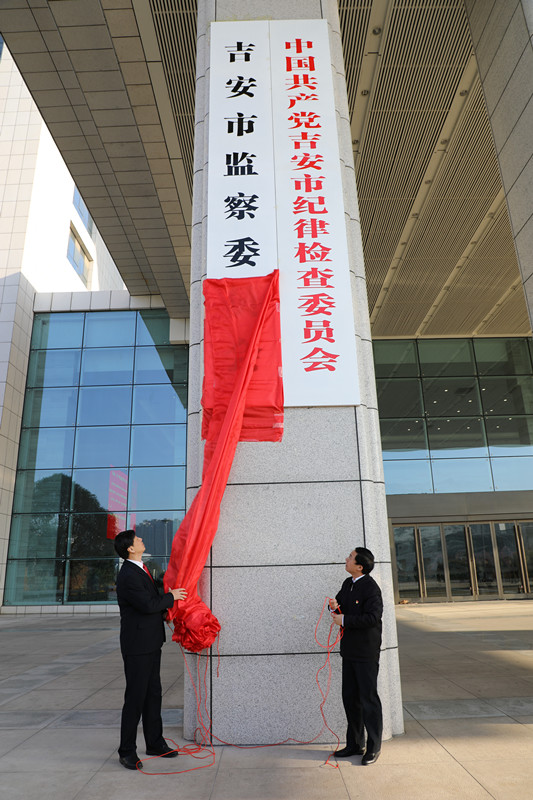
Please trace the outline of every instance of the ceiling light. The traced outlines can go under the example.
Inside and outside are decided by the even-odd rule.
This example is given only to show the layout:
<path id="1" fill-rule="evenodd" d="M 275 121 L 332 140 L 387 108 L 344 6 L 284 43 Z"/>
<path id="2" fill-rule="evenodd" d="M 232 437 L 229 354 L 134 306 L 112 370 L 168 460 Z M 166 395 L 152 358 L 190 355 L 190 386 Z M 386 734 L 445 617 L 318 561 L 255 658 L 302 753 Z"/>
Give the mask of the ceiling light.
<path id="1" fill-rule="evenodd" d="M 372 34 L 376 36 L 379 36 L 382 32 L 382 28 L 380 27 L 374 27 L 372 30 Z"/>

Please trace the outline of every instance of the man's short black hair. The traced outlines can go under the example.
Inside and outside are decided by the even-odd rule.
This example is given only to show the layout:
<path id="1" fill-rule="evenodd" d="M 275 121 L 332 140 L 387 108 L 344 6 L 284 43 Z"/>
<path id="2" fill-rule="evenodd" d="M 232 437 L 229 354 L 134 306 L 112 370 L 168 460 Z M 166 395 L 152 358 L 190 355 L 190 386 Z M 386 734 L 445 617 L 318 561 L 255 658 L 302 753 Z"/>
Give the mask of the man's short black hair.
<path id="1" fill-rule="evenodd" d="M 355 558 L 355 562 L 360 565 L 363 569 L 363 574 L 368 574 L 373 570 L 374 566 L 374 556 L 372 552 L 368 549 L 364 547 L 356 547 L 355 550 L 356 554 Z"/>
<path id="2" fill-rule="evenodd" d="M 126 530 L 117 534 L 114 540 L 114 548 L 120 558 L 127 560 L 129 556 L 128 548 L 134 545 L 135 531 L 133 530 Z"/>

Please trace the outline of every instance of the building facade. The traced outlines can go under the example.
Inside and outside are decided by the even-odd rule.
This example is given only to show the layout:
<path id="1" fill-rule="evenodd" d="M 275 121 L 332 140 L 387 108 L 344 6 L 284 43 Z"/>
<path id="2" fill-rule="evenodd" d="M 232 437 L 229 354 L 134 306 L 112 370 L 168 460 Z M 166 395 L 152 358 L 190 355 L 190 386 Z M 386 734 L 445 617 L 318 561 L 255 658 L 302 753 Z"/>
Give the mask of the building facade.
<path id="1" fill-rule="evenodd" d="M 387 736 L 402 730 L 393 602 L 518 597 L 531 594 L 533 498 L 531 426 L 533 379 L 530 309 L 532 204 L 530 193 L 531 15 L 529 1 L 454 0 L 448 4 L 370 0 L 363 2 L 211 2 L 161 3 L 157 0 L 66 0 L 38 5 L 17 0 L 0 9 L 0 31 L 7 44 L 0 64 L 4 107 L 0 140 L 6 170 L 0 239 L 3 289 L 0 334 L 4 399 L 0 438 L 2 477 L 0 501 L 4 613 L 76 608 L 114 611 L 112 533 L 124 525 L 144 526 L 155 570 L 165 570 L 171 534 L 201 483 L 202 283 L 206 275 L 210 80 L 210 31 L 216 21 L 324 19 L 328 26 L 361 400 L 356 406 L 289 407 L 282 444 L 240 444 L 225 496 L 217 538 L 202 583 L 203 593 L 225 624 L 221 642 L 222 680 L 208 685 L 218 737 L 233 741 L 278 741 L 292 718 L 302 738 L 311 728 L 304 692 L 322 657 L 311 642 L 316 610 L 341 581 L 344 556 L 358 543 L 373 549 L 387 606 L 380 690 L 385 702 Z M 306 608 L 279 624 L 279 610 L 269 600 L 288 589 Z M 251 696 L 258 678 L 263 690 L 255 717 L 235 699 Z M 239 626 L 243 605 L 258 623 L 245 641 Z M 193 695 L 186 703 L 185 730 L 195 729 Z M 288 671 L 298 679 L 279 691 L 277 676 Z M 72 175 L 61 189 L 59 152 Z M 50 185 L 58 184 L 58 200 L 48 203 Z M 102 237 L 90 235 L 93 218 Z"/>

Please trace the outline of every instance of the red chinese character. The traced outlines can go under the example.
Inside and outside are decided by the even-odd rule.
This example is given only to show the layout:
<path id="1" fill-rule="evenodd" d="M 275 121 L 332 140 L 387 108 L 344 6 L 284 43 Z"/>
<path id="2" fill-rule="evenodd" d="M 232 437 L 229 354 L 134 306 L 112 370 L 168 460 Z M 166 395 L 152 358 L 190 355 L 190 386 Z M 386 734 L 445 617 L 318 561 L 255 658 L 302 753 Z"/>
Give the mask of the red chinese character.
<path id="1" fill-rule="evenodd" d="M 316 76 L 312 76 L 305 73 L 300 74 L 295 74 L 286 79 L 286 86 L 288 91 L 304 87 L 312 91 L 316 91 L 318 84 Z"/>
<path id="2" fill-rule="evenodd" d="M 300 263 L 315 261 L 319 261 L 323 262 L 332 260 L 326 256 L 331 252 L 331 248 L 326 247 L 319 242 L 314 242 L 310 245 L 306 245 L 305 243 L 300 243 L 296 249 L 296 253 L 295 258 L 299 259 Z"/>
<path id="3" fill-rule="evenodd" d="M 317 341 L 322 339 L 333 344 L 335 341 L 333 329 L 329 320 L 305 320 L 304 337 L 303 343 Z"/>
<path id="4" fill-rule="evenodd" d="M 305 174 L 304 177 L 293 178 L 295 191 L 303 191 L 307 193 L 313 191 L 317 191 L 323 189 L 323 181 L 325 180 L 323 176 L 317 177 L 312 177 L 308 174 Z"/>
<path id="5" fill-rule="evenodd" d="M 293 213 L 296 214 L 306 213 L 315 214 L 327 214 L 328 212 L 325 206 L 325 198 L 322 196 L 306 198 L 298 196 L 293 203 Z M 325 208 L 319 208 L 322 204 Z"/>
<path id="6" fill-rule="evenodd" d="M 296 39 L 292 42 L 285 42 L 285 46 L 286 50 L 294 50 L 297 54 L 301 54 L 304 50 L 309 50 L 313 48 L 313 44 L 311 40 L 304 41 L 301 39 Z"/>
<path id="7" fill-rule="evenodd" d="M 305 301 L 297 308 L 305 309 L 304 314 L 307 316 L 311 316 L 319 314 L 331 316 L 331 309 L 336 307 L 335 301 L 333 297 L 326 293 L 317 293 L 319 294 L 303 295 L 297 299 Z"/>
<path id="8" fill-rule="evenodd" d="M 288 122 L 294 122 L 292 129 L 303 127 L 307 129 L 314 129 L 322 127 L 317 120 L 320 120 L 320 115 L 314 112 L 304 111 L 296 112 L 288 117 Z"/>
<path id="9" fill-rule="evenodd" d="M 315 150 L 318 142 L 322 138 L 319 133 L 310 134 L 306 131 L 300 131 L 300 132 L 289 137 L 293 142 L 293 146 L 295 150 Z"/>
<path id="10" fill-rule="evenodd" d="M 296 155 L 291 158 L 291 162 L 294 162 L 294 169 L 307 169 L 312 168 L 321 171 L 324 159 L 322 155 L 318 154 L 312 155 L 305 153 L 300 155 Z"/>
<path id="11" fill-rule="evenodd" d="M 286 72 L 300 72 L 304 71 L 315 72 L 315 60 L 313 56 L 305 57 L 291 56 L 286 58 Z"/>
<path id="12" fill-rule="evenodd" d="M 302 363 L 308 362 L 308 366 L 304 367 L 306 372 L 315 371 L 325 369 L 331 371 L 335 371 L 336 367 L 336 362 L 339 357 L 339 354 L 332 354 L 320 348 L 314 348 L 308 355 L 301 358 Z"/>
<path id="13" fill-rule="evenodd" d="M 298 271 L 302 276 L 296 279 L 299 281 L 303 281 L 303 288 L 336 288 L 327 282 L 332 278 L 334 274 L 332 270 L 328 268 L 321 270 L 317 268 L 312 268 L 307 271 Z"/>
<path id="14" fill-rule="evenodd" d="M 318 101 L 318 94 L 308 93 L 302 92 L 296 96 L 290 97 L 289 100 L 289 104 L 288 108 L 290 109 L 295 106 L 296 102 L 309 101 Z"/>
<path id="15" fill-rule="evenodd" d="M 330 233 L 327 229 L 329 226 L 329 222 L 324 220 L 319 220 L 312 218 L 307 219 L 301 219 L 294 223 L 294 227 L 297 232 L 297 238 L 304 238 L 305 236 L 309 236 L 313 238 L 318 238 L 322 235 L 327 235 Z"/>

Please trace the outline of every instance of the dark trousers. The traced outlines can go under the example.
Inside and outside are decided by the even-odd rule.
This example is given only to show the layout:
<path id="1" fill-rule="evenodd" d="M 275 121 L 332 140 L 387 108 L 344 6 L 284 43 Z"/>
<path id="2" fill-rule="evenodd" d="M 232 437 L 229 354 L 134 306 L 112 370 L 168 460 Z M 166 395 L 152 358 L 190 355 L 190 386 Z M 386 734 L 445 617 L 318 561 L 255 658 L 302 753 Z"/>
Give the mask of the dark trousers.
<path id="1" fill-rule="evenodd" d="M 146 748 L 157 750 L 164 746 L 163 732 L 161 715 L 162 693 L 160 674 L 161 650 L 152 653 L 139 655 L 123 655 L 126 686 L 121 721 L 121 734 L 119 752 L 121 757 L 136 754 L 136 743 L 137 729 L 141 716 Z"/>
<path id="2" fill-rule="evenodd" d="M 379 662 L 373 662 L 353 661 L 343 657 L 342 662 L 342 697 L 348 724 L 346 741 L 347 747 L 355 749 L 364 747 L 364 730 L 366 729 L 367 739 L 366 746 L 367 752 L 377 752 L 381 749 L 382 729 L 382 707 L 377 691 L 377 681 L 379 666 Z"/>

